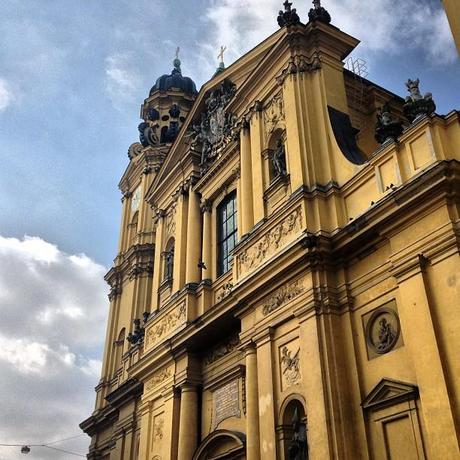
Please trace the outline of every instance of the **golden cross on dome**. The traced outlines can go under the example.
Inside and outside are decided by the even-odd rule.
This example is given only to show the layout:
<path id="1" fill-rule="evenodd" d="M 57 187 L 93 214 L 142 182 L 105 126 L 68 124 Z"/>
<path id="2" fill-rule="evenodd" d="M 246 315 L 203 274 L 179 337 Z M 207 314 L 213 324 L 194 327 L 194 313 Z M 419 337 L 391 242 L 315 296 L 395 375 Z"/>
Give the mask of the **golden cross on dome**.
<path id="1" fill-rule="evenodd" d="M 180 51 L 180 47 L 177 47 L 176 52 L 176 59 L 179 59 L 179 54 L 181 50 Z"/>
<path id="2" fill-rule="evenodd" d="M 220 58 L 220 62 L 223 63 L 224 61 L 224 54 L 227 49 L 227 47 L 221 46 L 220 51 L 220 52 L 217 57 L 218 57 L 219 60 Z"/>

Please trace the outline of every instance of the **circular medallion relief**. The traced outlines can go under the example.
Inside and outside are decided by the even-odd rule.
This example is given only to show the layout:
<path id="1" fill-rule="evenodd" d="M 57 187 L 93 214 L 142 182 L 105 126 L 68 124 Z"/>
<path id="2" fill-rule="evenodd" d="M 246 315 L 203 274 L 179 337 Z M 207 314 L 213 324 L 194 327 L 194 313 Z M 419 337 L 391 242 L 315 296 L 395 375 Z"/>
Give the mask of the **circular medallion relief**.
<path id="1" fill-rule="evenodd" d="M 398 340 L 400 333 L 400 326 L 399 319 L 395 311 L 389 308 L 381 308 L 373 313 L 366 326 L 366 339 L 370 347 L 378 354 L 384 354 L 392 350 Z"/>

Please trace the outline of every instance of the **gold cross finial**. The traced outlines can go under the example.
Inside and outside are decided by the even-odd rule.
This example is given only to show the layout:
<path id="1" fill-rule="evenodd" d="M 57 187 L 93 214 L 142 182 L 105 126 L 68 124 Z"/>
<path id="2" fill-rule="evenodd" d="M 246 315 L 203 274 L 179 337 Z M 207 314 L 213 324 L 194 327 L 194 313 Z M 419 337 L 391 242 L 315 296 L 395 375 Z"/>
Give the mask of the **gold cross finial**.
<path id="1" fill-rule="evenodd" d="M 224 54 L 227 49 L 227 47 L 221 46 L 220 51 L 220 52 L 217 57 L 218 57 L 219 60 L 220 58 L 220 62 L 223 63 L 224 61 Z"/>
<path id="2" fill-rule="evenodd" d="M 176 52 L 176 59 L 179 59 L 180 47 L 177 47 Z"/>

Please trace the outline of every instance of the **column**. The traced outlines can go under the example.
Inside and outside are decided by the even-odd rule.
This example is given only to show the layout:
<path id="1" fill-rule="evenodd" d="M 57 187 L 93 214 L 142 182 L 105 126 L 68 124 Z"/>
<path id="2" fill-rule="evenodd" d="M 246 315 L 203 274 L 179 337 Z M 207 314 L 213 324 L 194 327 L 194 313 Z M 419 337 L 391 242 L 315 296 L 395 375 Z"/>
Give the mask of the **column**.
<path id="1" fill-rule="evenodd" d="M 174 262 L 173 273 L 173 292 L 176 292 L 183 288 L 185 283 L 186 267 L 186 260 L 187 250 L 186 246 L 187 242 L 187 225 L 188 221 L 187 217 L 188 211 L 188 198 L 185 193 L 181 192 L 177 199 L 176 226 Z"/>
<path id="2" fill-rule="evenodd" d="M 251 119 L 250 130 L 250 150 L 251 158 L 252 178 L 253 214 L 253 223 L 256 224 L 265 218 L 263 195 L 264 191 L 263 186 L 262 152 L 263 146 L 263 117 L 262 112 L 259 108 L 260 102 L 257 102 L 255 111 Z"/>
<path id="3" fill-rule="evenodd" d="M 259 415 L 258 392 L 257 359 L 256 349 L 252 344 L 245 349 L 246 367 L 246 432 L 247 460 L 259 460 L 260 458 Z"/>
<path id="4" fill-rule="evenodd" d="M 312 310 L 309 317 L 307 312 L 304 317 L 299 318 L 300 343 L 302 344 L 300 351 L 300 367 L 304 376 L 302 382 L 306 403 L 306 408 L 309 428 L 308 433 L 309 460 L 318 460 L 334 458 L 333 452 L 330 445 L 330 431 L 332 427 L 328 419 L 326 404 L 326 384 L 327 380 L 324 371 L 321 353 L 321 340 L 319 336 L 319 330 L 318 317 Z"/>
<path id="5" fill-rule="evenodd" d="M 259 437 L 260 435 L 259 446 L 260 458 L 264 460 L 277 460 L 276 455 L 275 420 L 274 395 L 273 386 L 273 367 L 272 344 L 272 337 L 270 329 L 263 333 L 265 334 L 257 343 L 257 364 L 258 386 L 259 406 Z"/>
<path id="6" fill-rule="evenodd" d="M 128 221 L 130 209 L 129 208 L 129 198 L 131 197 L 131 193 L 125 193 L 122 198 L 122 212 L 120 230 L 119 236 L 118 253 L 122 253 L 126 248 L 126 245 L 125 245 Z"/>
<path id="7" fill-rule="evenodd" d="M 154 267 L 153 272 L 152 295 L 152 306 L 151 310 L 152 312 L 158 309 L 158 293 L 161 282 L 162 262 L 162 258 L 164 231 L 164 220 L 165 212 L 162 210 L 158 210 L 156 216 L 157 221 L 156 223 L 155 244 Z"/>
<path id="8" fill-rule="evenodd" d="M 204 264 L 206 266 L 202 268 L 202 274 L 201 276 L 202 280 L 208 279 L 212 279 L 212 273 L 211 269 L 212 259 L 212 204 L 209 200 L 205 200 L 201 205 L 201 210 L 203 218 L 202 256 L 201 260 Z"/>
<path id="9" fill-rule="evenodd" d="M 199 262 L 201 257 L 201 225 L 200 202 L 197 194 L 190 187 L 188 203 L 188 215 L 186 249 L 186 284 L 193 283 L 199 283 L 201 279 L 201 271 L 199 266 Z"/>
<path id="10" fill-rule="evenodd" d="M 253 176 L 252 175 L 251 141 L 249 127 L 249 123 L 243 121 L 243 126 L 240 133 L 240 167 L 241 199 L 241 209 L 237 209 L 241 216 L 242 227 L 241 230 L 241 234 L 244 235 L 250 232 L 254 224 L 254 215 L 252 185 Z"/>
<path id="11" fill-rule="evenodd" d="M 197 389 L 195 385 L 185 384 L 181 388 L 181 396 L 180 413 L 179 430 L 178 453 L 178 460 L 191 460 L 194 453 L 197 447 L 198 429 L 198 400 Z"/>
<path id="12" fill-rule="evenodd" d="M 427 434 L 425 441 L 430 458 L 453 458 L 457 455 L 459 450 L 453 414 L 454 409 L 451 405 L 443 368 L 440 356 L 441 351 L 438 345 L 431 310 L 429 288 L 426 277 L 424 260 L 417 260 L 417 266 L 408 274 L 404 266 L 397 269 L 399 273 L 395 275 L 398 279 L 399 299 L 398 308 L 405 344 L 409 350 L 415 371 L 420 394 L 421 409 Z"/>

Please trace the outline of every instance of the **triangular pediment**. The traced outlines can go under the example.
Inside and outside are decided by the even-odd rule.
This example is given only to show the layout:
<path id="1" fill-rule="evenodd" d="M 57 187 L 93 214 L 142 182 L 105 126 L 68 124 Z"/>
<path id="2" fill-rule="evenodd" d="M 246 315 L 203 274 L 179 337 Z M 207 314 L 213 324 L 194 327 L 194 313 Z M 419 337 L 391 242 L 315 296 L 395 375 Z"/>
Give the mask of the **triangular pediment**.
<path id="1" fill-rule="evenodd" d="M 210 90 L 217 88 L 225 79 L 236 85 L 237 91 L 232 101 L 228 106 L 233 112 L 238 113 L 242 111 L 243 107 L 235 107 L 235 104 L 240 105 L 248 104 L 248 100 L 242 96 L 242 89 L 246 90 L 251 81 L 260 81 L 260 75 L 265 70 L 264 66 L 270 66 L 270 59 L 276 47 L 279 45 L 286 33 L 285 29 L 280 29 L 235 62 L 221 73 L 204 84 L 200 91 L 194 104 L 175 142 L 172 146 L 158 175 L 155 179 L 148 194 L 151 195 L 158 186 L 165 182 L 169 182 L 172 171 L 180 166 L 184 166 L 183 158 L 189 142 L 187 135 L 188 128 L 193 122 L 198 120 L 205 105 L 205 100 Z"/>
<path id="2" fill-rule="evenodd" d="M 361 404 L 364 410 L 374 410 L 385 406 L 397 404 L 402 401 L 406 401 L 416 399 L 418 396 L 418 387 L 412 384 L 384 378 L 380 381 L 368 395 Z"/>

